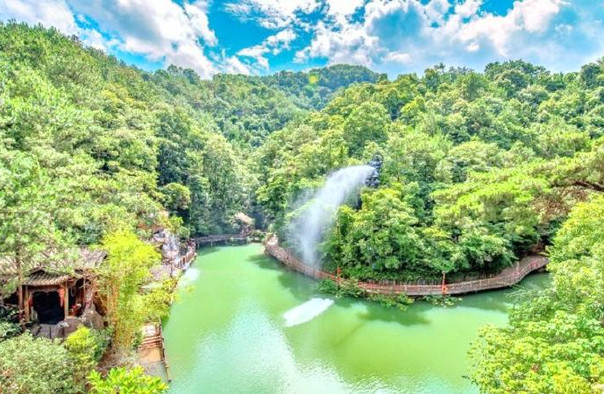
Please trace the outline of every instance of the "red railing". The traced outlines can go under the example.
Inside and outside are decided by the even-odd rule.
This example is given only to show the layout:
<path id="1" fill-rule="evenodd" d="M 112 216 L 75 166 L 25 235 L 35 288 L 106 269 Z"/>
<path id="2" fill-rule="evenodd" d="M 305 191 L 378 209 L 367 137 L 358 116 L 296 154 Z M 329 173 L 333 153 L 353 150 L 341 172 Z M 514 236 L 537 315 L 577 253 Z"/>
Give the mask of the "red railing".
<path id="1" fill-rule="evenodd" d="M 547 257 L 535 255 L 523 258 L 513 266 L 505 269 L 499 274 L 489 278 L 452 283 L 447 283 L 445 288 L 440 284 L 427 285 L 425 284 L 391 283 L 359 282 L 357 286 L 369 293 L 386 294 L 399 294 L 403 293 L 409 296 L 440 295 L 444 293 L 452 295 L 469 293 L 500 288 L 509 287 L 520 282 L 529 273 L 545 267 L 548 262 Z M 337 280 L 335 275 L 305 264 L 279 245 L 277 237 L 273 235 L 265 244 L 265 252 L 276 259 L 289 268 L 315 279 L 328 279 Z"/>
<path id="2" fill-rule="evenodd" d="M 191 262 L 195 259 L 196 255 L 196 248 L 195 243 L 190 243 L 187 247 L 187 252 L 183 255 L 178 256 L 172 260 L 167 263 L 172 267 L 170 268 L 176 268 L 182 270 L 184 270 L 188 268 Z"/>

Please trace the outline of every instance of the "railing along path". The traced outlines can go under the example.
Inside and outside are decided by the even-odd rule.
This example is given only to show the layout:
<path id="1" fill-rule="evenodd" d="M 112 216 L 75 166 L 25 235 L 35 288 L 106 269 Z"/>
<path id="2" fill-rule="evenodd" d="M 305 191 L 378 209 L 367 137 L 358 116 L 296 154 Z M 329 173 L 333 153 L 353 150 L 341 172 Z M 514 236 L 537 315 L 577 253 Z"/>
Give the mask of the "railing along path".
<path id="1" fill-rule="evenodd" d="M 212 235 L 203 237 L 191 238 L 191 241 L 195 243 L 198 248 L 209 245 L 211 246 L 217 244 L 228 243 L 244 242 L 249 238 L 249 234 L 245 233 L 243 234 L 234 234 Z"/>
<path id="2" fill-rule="evenodd" d="M 183 270 L 187 270 L 191 262 L 195 259 L 196 255 L 196 244 L 192 243 L 188 245 L 186 254 L 178 257 L 173 260 L 171 264 L 173 268 L 177 268 Z"/>
<path id="3" fill-rule="evenodd" d="M 359 282 L 357 286 L 369 293 L 384 294 L 404 294 L 411 296 L 441 295 L 445 293 L 451 295 L 456 295 L 488 290 L 509 287 L 518 283 L 527 275 L 546 266 L 549 261 L 546 257 L 538 255 L 524 257 L 513 266 L 505 269 L 494 277 L 446 284 L 444 288 L 441 284 L 409 284 L 393 283 L 389 284 L 369 282 Z M 305 264 L 279 245 L 277 237 L 273 235 L 265 244 L 265 253 L 275 258 L 287 267 L 291 269 L 318 280 L 323 279 L 337 280 L 337 276 Z"/>

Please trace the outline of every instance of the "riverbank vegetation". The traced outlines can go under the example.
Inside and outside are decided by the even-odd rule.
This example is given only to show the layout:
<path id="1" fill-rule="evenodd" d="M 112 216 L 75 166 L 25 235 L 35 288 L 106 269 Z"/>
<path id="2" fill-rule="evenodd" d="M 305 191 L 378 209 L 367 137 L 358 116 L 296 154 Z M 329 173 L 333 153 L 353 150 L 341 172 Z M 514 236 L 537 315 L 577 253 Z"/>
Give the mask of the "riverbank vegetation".
<path id="1" fill-rule="evenodd" d="M 598 77 L 602 65 L 587 65 L 578 73 L 556 74 L 521 61 L 489 65 L 483 75 L 466 69 L 432 68 L 424 76 L 404 75 L 392 81 L 355 85 L 330 102 L 325 109 L 272 135 L 257 152 L 261 185 L 257 192 L 258 200 L 275 223 L 281 239 L 287 240 L 288 214 L 298 208 L 296 197 L 319 184 L 325 175 L 339 167 L 368 162 L 376 152 L 383 157 L 379 189 L 363 189 L 360 203 L 342 207 L 323 247 L 325 266 L 332 271 L 339 265 L 344 276 L 371 280 L 390 279 L 403 281 L 436 280 L 445 272 L 451 280 L 479 273 L 489 274 L 498 272 L 523 256 L 548 244 L 572 207 L 592 194 L 601 193 L 604 175 L 601 163 L 603 110 L 602 91 Z"/>
<path id="2" fill-rule="evenodd" d="M 170 286 L 159 286 L 143 292 L 140 288 L 150 280 L 150 268 L 160 262 L 159 254 L 149 243 L 154 229 L 168 228 L 183 238 L 234 232 L 237 225 L 233 218 L 240 210 L 255 212 L 254 193 L 256 181 L 247 164 L 253 151 L 272 132 L 316 109 L 322 108 L 338 89 L 356 81 L 376 82 L 380 76 L 362 67 L 340 66 L 303 73 L 284 72 L 267 78 L 221 75 L 208 82 L 200 79 L 193 71 L 172 67 L 151 74 L 128 66 L 96 49 L 84 48 L 76 38 L 65 37 L 55 30 L 12 23 L 0 24 L 0 214 L 0 300 L 20 289 L 26 275 L 35 267 L 53 268 L 48 255 L 67 260 L 82 246 L 102 249 L 109 254 L 93 275 L 108 327 L 102 332 L 92 332 L 88 339 L 77 333 L 61 344 L 23 334 L 20 312 L 1 307 L 0 350 L 4 355 L 0 367 L 0 387 L 15 391 L 64 392 L 88 389 L 105 392 L 119 380 L 137 385 L 146 379 L 130 369 L 133 353 L 140 342 L 142 322 L 163 318 L 171 301 Z M 78 340 L 87 345 L 96 336 L 110 339 L 103 349 L 102 358 L 78 354 Z M 107 384 L 97 375 L 89 375 L 100 361 L 102 369 L 125 366 L 107 376 Z M 5 276 L 4 262 L 16 263 L 18 274 Z M 161 391 L 152 381 L 148 392 Z"/>
<path id="3" fill-rule="evenodd" d="M 388 294 L 368 293 L 359 286 L 358 281 L 354 279 L 341 281 L 337 282 L 330 279 L 324 279 L 319 282 L 318 287 L 319 292 L 337 297 L 366 298 L 379 303 L 387 307 L 395 307 L 401 310 L 405 310 L 410 305 L 414 302 L 414 299 L 403 294 Z"/>
<path id="4" fill-rule="evenodd" d="M 513 392 L 592 393 L 603 391 L 604 385 L 604 250 L 603 238 L 604 196 L 594 196 L 589 201 L 580 203 L 572 210 L 568 219 L 559 230 L 549 251 L 550 261 L 548 268 L 553 278 L 551 288 L 531 295 L 530 300 L 520 304 L 511 310 L 509 326 L 502 328 L 486 327 L 482 331 L 471 352 L 473 363 L 472 379 L 484 392 L 501 393 Z"/>
<path id="5" fill-rule="evenodd" d="M 472 355 L 485 368 L 477 368 L 471 378 L 485 391 L 584 392 L 596 390 L 604 381 L 602 336 L 603 259 L 601 227 L 604 185 L 604 64 L 600 60 L 571 73 L 555 73 L 522 61 L 489 64 L 483 73 L 438 65 L 419 76 L 407 73 L 391 81 L 362 67 L 343 66 L 263 77 L 222 75 L 202 81 L 194 71 L 173 67 L 151 73 L 139 70 L 51 30 L 8 22 L 0 27 L 0 256 L 17 261 L 17 282 L 1 283 L 4 293 L 13 293 L 26 271 L 45 263 L 50 251 L 68 255 L 81 246 L 99 247 L 108 252 L 107 263 L 98 269 L 99 291 L 106 301 L 108 332 L 80 334 L 70 341 L 100 342 L 99 347 L 34 339 L 13 323 L 16 314 L 0 309 L 0 385 L 18 393 L 33 387 L 41 393 L 93 389 L 101 392 L 117 380 L 148 385 L 152 393 L 166 388 L 122 364 L 105 378 L 93 372 L 102 354 L 132 354 L 144 319 L 161 317 L 167 311 L 169 293 L 140 291 L 159 257 L 148 243 L 155 228 L 169 228 L 183 238 L 233 232 L 235 212 L 247 211 L 261 228 L 276 231 L 287 246 L 290 218 L 300 213 L 301 198 L 320 186 L 328 174 L 341 167 L 365 163 L 378 154 L 383 160 L 377 188 L 363 188 L 361 196 L 340 208 L 321 248 L 325 269 L 334 272 L 339 267 L 345 280 L 439 281 L 444 272 L 450 280 L 496 273 L 528 254 L 545 250 L 550 254 L 554 286 L 512 312 L 509 327 L 484 329 Z M 83 347 L 98 350 L 82 355 Z"/>

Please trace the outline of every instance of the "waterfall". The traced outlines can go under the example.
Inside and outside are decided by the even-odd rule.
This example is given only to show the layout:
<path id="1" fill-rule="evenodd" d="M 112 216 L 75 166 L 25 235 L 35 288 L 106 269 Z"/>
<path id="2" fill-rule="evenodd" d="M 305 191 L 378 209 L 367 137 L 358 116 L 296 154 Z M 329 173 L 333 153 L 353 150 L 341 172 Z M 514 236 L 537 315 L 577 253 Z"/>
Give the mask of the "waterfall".
<path id="1" fill-rule="evenodd" d="M 301 213 L 292 221 L 289 227 L 289 239 L 293 241 L 299 251 L 304 262 L 315 266 L 319 265 L 319 258 L 318 245 L 322 240 L 325 233 L 333 224 L 338 207 L 343 204 L 350 195 L 361 187 L 369 176 L 375 172 L 375 168 L 368 165 L 346 167 L 339 170 L 329 176 L 324 186 L 315 193 L 307 202 Z"/>

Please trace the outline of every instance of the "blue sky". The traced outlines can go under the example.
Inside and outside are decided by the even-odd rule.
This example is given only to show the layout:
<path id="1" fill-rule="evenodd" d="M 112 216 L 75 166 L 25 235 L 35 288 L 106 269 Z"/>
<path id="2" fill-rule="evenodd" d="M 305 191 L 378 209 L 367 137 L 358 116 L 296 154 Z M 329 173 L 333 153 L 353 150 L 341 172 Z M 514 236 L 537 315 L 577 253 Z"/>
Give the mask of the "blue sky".
<path id="1" fill-rule="evenodd" d="M 520 58 L 559 71 L 578 70 L 581 65 L 604 56 L 604 1 L 592 0 L 236 0 L 0 0 L 0 20 L 15 20 L 54 26 L 66 34 L 79 36 L 86 45 L 99 48 L 141 68 L 152 70 L 173 64 L 194 69 L 205 79 L 219 72 L 254 74 L 265 74 L 283 70 L 302 70 L 316 66 L 340 63 L 360 64 L 394 77 L 400 73 L 417 72 L 438 63 L 455 66 L 467 66 L 481 71 L 488 62 Z"/>

